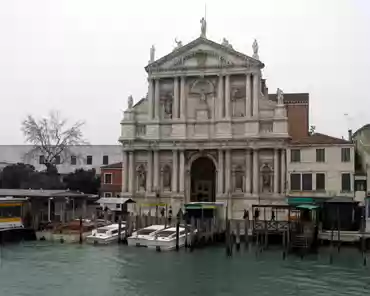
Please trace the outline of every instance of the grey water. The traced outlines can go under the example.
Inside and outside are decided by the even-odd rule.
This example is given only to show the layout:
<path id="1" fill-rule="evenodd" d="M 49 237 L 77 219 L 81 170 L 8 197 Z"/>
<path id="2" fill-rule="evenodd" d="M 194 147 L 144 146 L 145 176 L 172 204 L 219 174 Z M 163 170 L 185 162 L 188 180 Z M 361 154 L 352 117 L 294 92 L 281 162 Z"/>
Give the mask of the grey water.
<path id="1" fill-rule="evenodd" d="M 329 250 L 321 250 L 320 255 L 307 257 L 302 260 L 292 255 L 283 260 L 281 250 L 270 250 L 256 255 L 253 249 L 249 251 L 244 249 L 239 253 L 234 252 L 232 257 L 227 257 L 223 247 L 206 248 L 189 253 L 183 250 L 177 252 L 160 253 L 146 249 L 128 247 L 120 245 L 100 246 L 56 244 L 45 242 L 24 243 L 2 247 L 0 257 L 0 295 L 23 296 L 85 296 L 108 296 L 112 295 L 143 296 L 189 296 L 260 295 L 286 296 L 291 295 L 370 295 L 370 267 L 364 266 L 360 253 L 353 249 L 343 249 L 340 254 L 334 254 L 333 264 L 329 263 Z"/>

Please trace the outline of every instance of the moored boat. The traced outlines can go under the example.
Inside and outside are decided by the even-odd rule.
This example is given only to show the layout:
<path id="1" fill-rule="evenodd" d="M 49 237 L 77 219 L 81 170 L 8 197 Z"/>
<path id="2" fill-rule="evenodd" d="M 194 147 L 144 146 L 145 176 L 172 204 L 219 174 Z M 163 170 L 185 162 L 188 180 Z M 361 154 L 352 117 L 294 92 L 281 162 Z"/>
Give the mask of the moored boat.
<path id="1" fill-rule="evenodd" d="M 147 245 L 148 240 L 149 240 L 154 237 L 155 234 L 164 229 L 165 229 L 165 225 L 152 225 L 147 227 L 146 227 L 139 230 L 135 232 L 131 236 L 127 238 L 128 245 L 131 246 L 146 247 Z"/>
<path id="2" fill-rule="evenodd" d="M 112 225 L 107 225 L 96 229 L 92 231 L 92 234 L 86 237 L 86 242 L 96 244 L 109 244 L 113 242 L 118 242 L 119 236 L 119 224 L 110 224 Z M 121 238 L 124 238 L 125 234 L 125 225 L 126 227 L 125 223 L 121 224 Z"/>
<path id="3" fill-rule="evenodd" d="M 155 249 L 161 251 L 168 251 L 176 249 L 176 227 L 171 227 L 162 230 L 158 232 L 152 237 L 148 241 L 147 246 L 151 249 Z M 190 238 L 190 233 L 186 234 L 186 231 L 184 227 L 179 227 L 179 248 L 184 247 L 186 241 L 186 237 Z"/>

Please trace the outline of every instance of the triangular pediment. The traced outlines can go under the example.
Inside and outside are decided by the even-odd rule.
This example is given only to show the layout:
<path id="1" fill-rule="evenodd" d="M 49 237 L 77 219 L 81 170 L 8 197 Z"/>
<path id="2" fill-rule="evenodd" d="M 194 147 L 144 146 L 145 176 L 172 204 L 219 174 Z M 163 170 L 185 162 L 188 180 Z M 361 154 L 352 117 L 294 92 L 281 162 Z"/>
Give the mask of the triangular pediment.
<path id="1" fill-rule="evenodd" d="M 199 38 L 189 43 L 174 50 L 174 51 L 150 64 L 145 68 L 147 72 L 161 71 L 192 68 L 204 68 L 237 67 L 254 67 L 263 68 L 264 64 L 258 60 L 257 60 L 239 52 L 228 46 L 225 46 L 204 38 L 200 37 Z"/>

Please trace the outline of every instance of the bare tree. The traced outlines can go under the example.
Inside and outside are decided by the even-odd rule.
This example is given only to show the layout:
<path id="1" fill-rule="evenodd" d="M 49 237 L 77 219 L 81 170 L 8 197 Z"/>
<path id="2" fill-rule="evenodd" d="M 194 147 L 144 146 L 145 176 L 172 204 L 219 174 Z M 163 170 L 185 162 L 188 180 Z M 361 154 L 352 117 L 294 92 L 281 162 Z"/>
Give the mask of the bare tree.
<path id="1" fill-rule="evenodd" d="M 33 147 L 30 151 L 26 153 L 25 158 L 30 157 L 34 158 L 42 155 L 42 161 L 46 168 L 47 173 L 48 172 L 56 171 L 56 164 L 65 162 L 73 153 L 71 149 L 74 146 L 88 144 L 83 138 L 83 135 L 81 129 L 85 122 L 79 121 L 71 125 L 68 125 L 68 120 L 61 118 L 59 112 L 55 111 L 51 111 L 48 118 L 39 119 L 35 119 L 32 115 L 28 115 L 26 119 L 22 123 L 22 127 L 21 129 L 28 143 L 32 143 Z"/>

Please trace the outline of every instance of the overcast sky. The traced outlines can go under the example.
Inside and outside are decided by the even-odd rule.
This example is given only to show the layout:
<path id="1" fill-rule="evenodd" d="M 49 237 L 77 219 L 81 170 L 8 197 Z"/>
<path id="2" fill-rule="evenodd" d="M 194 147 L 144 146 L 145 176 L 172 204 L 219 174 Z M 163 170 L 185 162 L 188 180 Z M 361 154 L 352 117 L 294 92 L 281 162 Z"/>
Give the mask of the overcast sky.
<path id="1" fill-rule="evenodd" d="M 173 50 L 176 37 L 186 44 L 200 35 L 200 19 L 204 14 L 204 0 L 188 0 L 184 1 L 168 0 L 145 1 L 107 0 L 0 0 L 0 144 L 23 144 L 24 140 L 19 125 L 26 115 L 44 116 L 53 108 L 72 121 L 85 120 L 84 135 L 91 144 L 116 144 L 120 133 L 121 109 L 126 109 L 128 96 L 132 94 L 136 102 L 147 93 L 147 85 L 145 67 L 149 59 L 149 49 L 153 43 L 156 47 L 156 59 Z M 271 93 L 279 87 L 285 92 L 310 92 L 310 124 L 315 125 L 317 131 L 336 136 L 346 136 L 348 127 L 355 129 L 370 121 L 370 0 L 350 0 L 255 0 L 225 1 L 207 0 L 207 38 L 220 43 L 225 36 L 236 50 L 252 55 L 252 44 L 254 37 L 258 39 L 260 59 L 266 64 L 264 72 Z"/>

